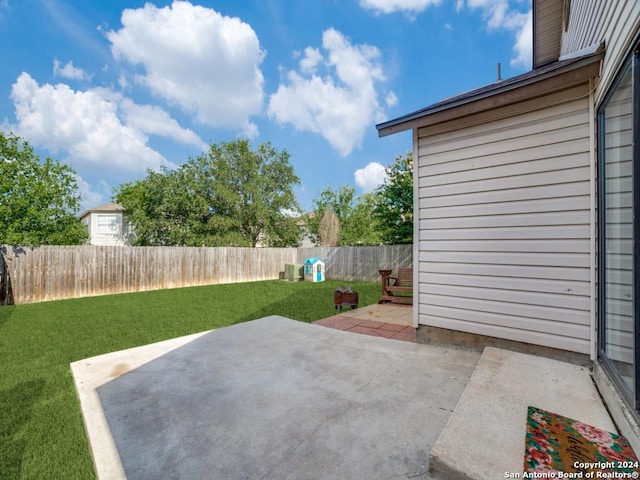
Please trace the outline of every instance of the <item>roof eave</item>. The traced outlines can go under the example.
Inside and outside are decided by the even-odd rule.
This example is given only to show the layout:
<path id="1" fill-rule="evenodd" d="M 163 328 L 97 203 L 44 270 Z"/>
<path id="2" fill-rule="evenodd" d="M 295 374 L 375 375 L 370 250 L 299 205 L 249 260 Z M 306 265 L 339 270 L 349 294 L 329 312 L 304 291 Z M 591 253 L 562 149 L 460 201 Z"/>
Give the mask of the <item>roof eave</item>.
<path id="1" fill-rule="evenodd" d="M 383 137 L 415 128 L 441 122 L 492 109 L 499 105 L 503 105 L 519 102 L 535 96 L 559 90 L 588 80 L 599 75 L 600 61 L 603 57 L 604 52 L 600 50 L 595 53 L 581 58 L 556 68 L 545 67 L 540 74 L 527 76 L 521 80 L 512 82 L 507 80 L 489 89 L 482 89 L 478 94 L 463 95 L 452 98 L 450 102 L 444 101 L 395 119 L 376 125 L 379 137 Z M 510 96 L 496 103 L 495 99 L 499 96 Z M 541 88 L 531 88 L 537 86 Z"/>
<path id="2" fill-rule="evenodd" d="M 81 220 L 85 217 L 92 213 L 119 213 L 124 212 L 125 209 L 121 205 L 114 202 L 108 202 L 102 205 L 86 210 L 81 214 L 77 217 Z"/>

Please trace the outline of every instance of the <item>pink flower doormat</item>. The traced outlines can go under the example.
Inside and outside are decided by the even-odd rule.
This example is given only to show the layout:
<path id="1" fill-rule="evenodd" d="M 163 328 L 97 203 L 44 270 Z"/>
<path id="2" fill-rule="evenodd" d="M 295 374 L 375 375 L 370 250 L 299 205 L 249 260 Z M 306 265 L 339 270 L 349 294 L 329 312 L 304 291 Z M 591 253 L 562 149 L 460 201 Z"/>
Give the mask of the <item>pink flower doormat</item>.
<path id="1" fill-rule="evenodd" d="M 639 478 L 640 465 L 627 439 L 623 436 L 607 432 L 576 420 L 534 407 L 529 405 L 528 412 L 525 444 L 524 473 L 523 478 Z"/>

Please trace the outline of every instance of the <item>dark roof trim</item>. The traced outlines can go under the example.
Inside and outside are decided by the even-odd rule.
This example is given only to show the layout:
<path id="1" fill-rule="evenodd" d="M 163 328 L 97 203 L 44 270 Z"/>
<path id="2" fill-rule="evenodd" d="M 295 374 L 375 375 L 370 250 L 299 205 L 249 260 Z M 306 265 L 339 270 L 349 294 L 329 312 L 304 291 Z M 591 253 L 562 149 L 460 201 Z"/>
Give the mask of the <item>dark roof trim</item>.
<path id="1" fill-rule="evenodd" d="M 605 53 L 602 46 L 594 53 L 579 57 L 556 62 L 509 79 L 491 84 L 469 92 L 449 98 L 425 108 L 398 118 L 376 125 L 380 137 L 386 136 L 415 128 L 458 118 L 524 100 L 579 84 L 599 75 L 599 63 Z M 498 99 L 498 95 L 507 97 Z"/>

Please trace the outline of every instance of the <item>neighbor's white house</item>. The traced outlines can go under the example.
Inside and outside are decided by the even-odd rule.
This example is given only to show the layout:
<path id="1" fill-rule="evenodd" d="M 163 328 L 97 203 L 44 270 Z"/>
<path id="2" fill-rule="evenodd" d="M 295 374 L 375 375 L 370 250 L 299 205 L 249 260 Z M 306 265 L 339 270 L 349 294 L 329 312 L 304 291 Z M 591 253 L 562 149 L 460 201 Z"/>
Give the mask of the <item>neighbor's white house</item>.
<path id="1" fill-rule="evenodd" d="M 87 210 L 80 215 L 81 222 L 86 225 L 89 235 L 87 242 L 92 245 L 110 245 L 121 246 L 129 244 L 129 236 L 131 227 L 126 221 L 124 215 L 124 208 L 120 205 L 113 202 L 109 202 Z"/>
<path id="2" fill-rule="evenodd" d="M 532 72 L 486 86 L 378 125 L 380 137 L 412 129 L 415 179 L 414 280 L 414 321 L 419 342 L 443 341 L 498 345 L 592 363 L 597 383 L 617 423 L 636 449 L 640 450 L 640 256 L 640 192 L 640 0 L 533 0 L 534 50 Z"/>

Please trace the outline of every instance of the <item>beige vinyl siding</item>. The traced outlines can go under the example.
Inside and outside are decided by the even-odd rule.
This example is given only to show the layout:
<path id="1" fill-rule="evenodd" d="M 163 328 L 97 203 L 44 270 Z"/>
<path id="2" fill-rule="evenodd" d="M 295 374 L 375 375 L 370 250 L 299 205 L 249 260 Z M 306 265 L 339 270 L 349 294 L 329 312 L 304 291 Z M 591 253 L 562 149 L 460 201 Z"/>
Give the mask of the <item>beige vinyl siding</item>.
<path id="1" fill-rule="evenodd" d="M 613 10 L 615 10 L 617 4 L 623 3 L 618 1 L 584 0 L 570 0 L 570 18 L 567 30 L 563 33 L 562 38 L 561 55 L 567 55 L 581 50 L 595 44 L 600 43 L 604 36 L 603 30 L 606 29 L 606 25 L 611 19 Z"/>
<path id="2" fill-rule="evenodd" d="M 535 15 L 536 34 L 534 38 L 535 43 L 535 51 L 534 66 L 535 68 L 558 60 L 561 42 L 561 29 L 563 0 L 538 0 Z"/>
<path id="3" fill-rule="evenodd" d="M 542 109 L 508 116 L 509 111 L 519 111 L 518 106 L 505 107 L 480 115 L 418 130 L 419 267 L 418 324 L 438 327 L 536 344 L 588 354 L 590 350 L 590 258 L 591 252 L 590 135 L 588 87 L 581 86 L 562 93 L 562 98 L 575 100 L 560 102 L 539 99 L 538 105 L 552 105 Z"/>
<path id="4" fill-rule="evenodd" d="M 562 38 L 561 55 L 568 55 L 605 41 L 606 51 L 604 59 L 601 78 L 596 91 L 596 105 L 608 89 L 619 67 L 625 58 L 640 27 L 640 1 L 630 0 L 571 0 L 570 21 L 568 31 L 563 33 Z"/>

